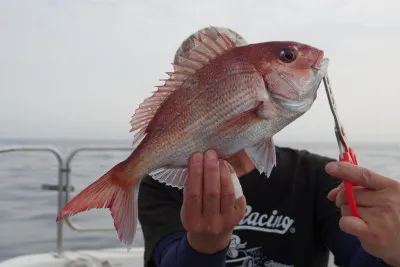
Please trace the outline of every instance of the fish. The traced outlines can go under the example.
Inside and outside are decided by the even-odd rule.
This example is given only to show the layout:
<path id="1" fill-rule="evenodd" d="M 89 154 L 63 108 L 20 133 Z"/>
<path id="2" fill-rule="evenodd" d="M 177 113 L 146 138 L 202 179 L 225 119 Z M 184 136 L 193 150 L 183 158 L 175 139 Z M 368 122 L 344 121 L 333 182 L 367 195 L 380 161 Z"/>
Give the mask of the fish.
<path id="1" fill-rule="evenodd" d="M 69 201 L 55 218 L 57 222 L 66 217 L 95 208 L 106 208 L 110 210 L 118 238 L 128 249 L 132 247 L 138 222 L 137 206 L 139 185 L 144 176 L 149 175 L 154 179 L 166 185 L 182 189 L 185 185 L 188 173 L 187 162 L 192 153 L 214 149 L 220 158 L 227 158 L 244 149 L 260 173 L 265 173 L 268 178 L 276 163 L 276 156 L 273 136 L 309 110 L 317 97 L 317 92 L 323 77 L 327 71 L 329 59 L 324 57 L 324 51 L 309 45 L 293 41 L 273 41 L 250 44 L 240 44 L 225 32 L 214 27 L 209 27 L 207 31 L 199 31 L 190 37 L 184 48 L 177 54 L 173 63 L 173 70 L 152 95 L 144 100 L 135 111 L 130 122 L 132 127 L 130 131 L 134 133 L 133 151 L 126 159 L 118 163 Z"/>

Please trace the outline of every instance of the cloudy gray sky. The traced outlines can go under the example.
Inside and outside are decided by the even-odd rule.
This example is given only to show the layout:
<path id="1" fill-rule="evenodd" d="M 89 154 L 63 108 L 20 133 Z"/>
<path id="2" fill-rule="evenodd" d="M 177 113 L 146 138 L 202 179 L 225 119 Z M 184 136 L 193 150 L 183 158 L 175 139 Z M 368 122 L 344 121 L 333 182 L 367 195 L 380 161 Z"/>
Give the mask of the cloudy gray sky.
<path id="1" fill-rule="evenodd" d="M 395 1 L 346 1 L 340 0 L 318 1 L 240 1 L 236 0 L 166 1 L 101 0 L 93 1 L 78 0 L 72 1 L 0 0 L 0 138 L 18 137 L 111 138 L 131 139 L 129 120 L 135 109 L 153 90 L 159 79 L 166 78 L 165 72 L 170 71 L 172 58 L 181 41 L 197 29 L 210 25 L 228 27 L 240 32 L 250 43 L 274 40 L 292 40 L 306 43 L 323 49 L 331 60 L 329 71 L 340 113 L 350 139 L 355 140 L 395 141 L 400 139 L 400 86 L 398 82 L 400 55 L 400 18 L 398 14 L 400 4 Z M 333 140 L 333 122 L 322 85 L 314 107 L 305 115 L 278 134 L 278 139 L 295 140 Z"/>

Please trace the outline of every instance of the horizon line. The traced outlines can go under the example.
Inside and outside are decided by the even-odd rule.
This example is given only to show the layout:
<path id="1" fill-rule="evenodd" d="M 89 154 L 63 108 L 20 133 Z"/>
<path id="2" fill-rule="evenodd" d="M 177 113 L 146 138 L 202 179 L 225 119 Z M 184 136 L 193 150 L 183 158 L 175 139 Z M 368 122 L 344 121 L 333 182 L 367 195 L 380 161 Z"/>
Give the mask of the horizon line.
<path id="1" fill-rule="evenodd" d="M 102 141 L 127 142 L 131 143 L 134 139 L 126 138 L 120 138 L 114 137 L 116 138 L 106 137 L 100 138 L 78 137 L 0 137 L 0 141 L 87 141 L 95 142 Z M 296 139 L 290 140 L 287 138 L 283 138 L 275 137 L 276 143 L 284 143 L 288 142 L 293 143 L 311 143 L 336 144 L 336 139 L 328 140 L 308 140 L 302 139 L 294 140 Z M 393 140 L 389 139 L 383 139 L 367 138 L 369 139 L 353 140 L 349 144 L 363 144 L 367 143 L 380 144 L 399 144 L 400 146 L 400 141 Z"/>

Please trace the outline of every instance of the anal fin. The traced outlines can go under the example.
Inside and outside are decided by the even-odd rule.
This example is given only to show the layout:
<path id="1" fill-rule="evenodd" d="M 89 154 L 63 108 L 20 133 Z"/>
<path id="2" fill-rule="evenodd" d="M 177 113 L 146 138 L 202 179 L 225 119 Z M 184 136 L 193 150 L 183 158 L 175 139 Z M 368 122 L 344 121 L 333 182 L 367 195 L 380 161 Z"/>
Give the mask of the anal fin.
<path id="1" fill-rule="evenodd" d="M 249 127 L 255 123 L 263 120 L 262 118 L 258 116 L 258 107 L 257 107 L 255 108 L 254 108 L 239 114 L 235 117 L 225 122 L 215 130 L 213 134 L 217 136 L 235 136 L 240 134 L 247 130 Z"/>
<path id="2" fill-rule="evenodd" d="M 260 141 L 260 142 L 252 146 L 245 149 L 246 152 L 253 162 L 256 167 L 260 173 L 265 173 L 268 179 L 273 169 L 276 165 L 276 152 L 274 143 L 272 138 L 269 139 Z"/>

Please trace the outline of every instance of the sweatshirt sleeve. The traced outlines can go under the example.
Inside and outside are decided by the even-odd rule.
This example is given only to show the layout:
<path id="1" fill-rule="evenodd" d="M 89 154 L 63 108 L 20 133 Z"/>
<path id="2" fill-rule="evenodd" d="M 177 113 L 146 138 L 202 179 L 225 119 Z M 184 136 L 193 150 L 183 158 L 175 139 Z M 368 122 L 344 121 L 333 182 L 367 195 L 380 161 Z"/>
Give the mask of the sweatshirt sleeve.
<path id="1" fill-rule="evenodd" d="M 159 242 L 155 249 L 154 256 L 154 260 L 157 267 L 168 267 L 172 266 L 179 267 L 183 266 L 200 267 L 206 266 L 209 267 L 217 267 L 224 266 L 226 258 L 227 248 L 213 255 L 205 255 L 198 253 L 191 248 L 187 241 L 185 232 L 180 232 L 169 235 Z M 336 241 L 331 249 L 335 252 L 335 262 L 338 266 L 351 267 L 389 267 L 392 266 L 387 264 L 379 258 L 373 256 L 364 250 L 357 238 L 354 237 L 343 232 L 337 232 Z"/>
<path id="2" fill-rule="evenodd" d="M 162 239 L 157 245 L 154 252 L 154 261 L 157 267 L 171 267 L 169 266 L 180 267 L 188 266 L 195 267 L 201 267 L 205 266 L 210 267 L 216 267 L 225 266 L 226 255 L 228 247 L 223 250 L 211 255 L 200 254 L 191 248 L 187 241 L 186 234 L 185 232 L 178 232 L 170 235 Z"/>
<path id="3" fill-rule="evenodd" d="M 335 257 L 335 263 L 340 266 L 349 267 L 385 267 L 392 266 L 387 264 L 379 258 L 372 255 L 365 251 L 360 242 L 356 237 L 343 232 L 340 230 L 338 230 L 334 239 L 330 243 L 330 248 L 333 253 Z"/>

